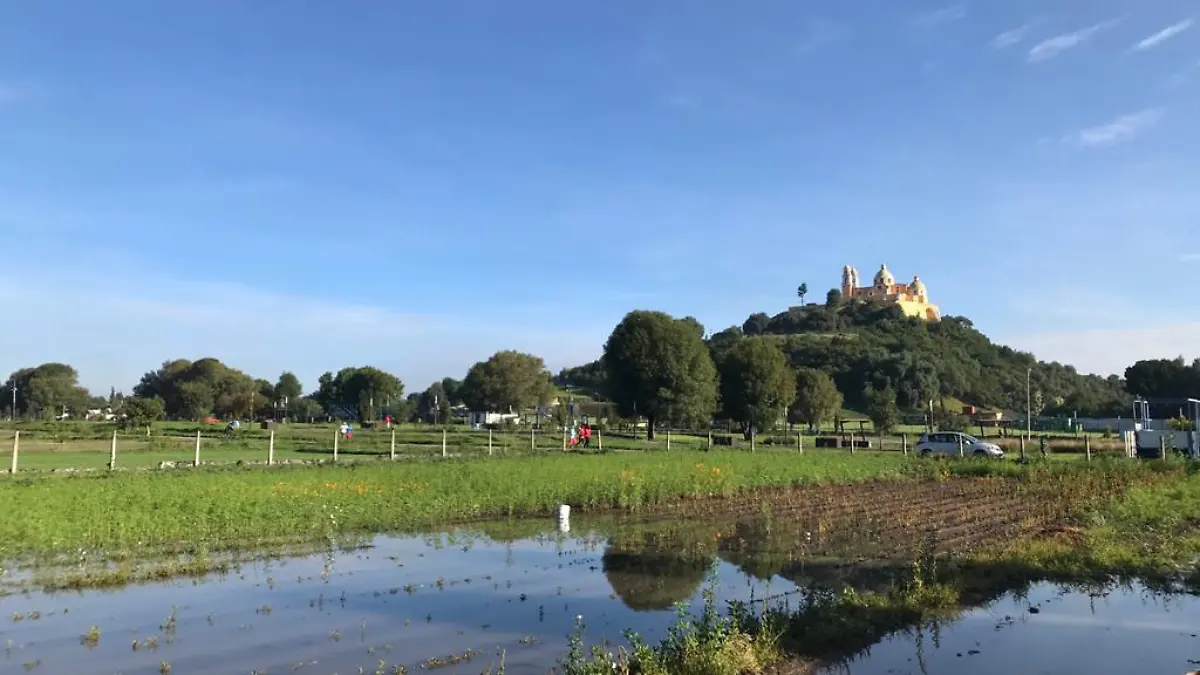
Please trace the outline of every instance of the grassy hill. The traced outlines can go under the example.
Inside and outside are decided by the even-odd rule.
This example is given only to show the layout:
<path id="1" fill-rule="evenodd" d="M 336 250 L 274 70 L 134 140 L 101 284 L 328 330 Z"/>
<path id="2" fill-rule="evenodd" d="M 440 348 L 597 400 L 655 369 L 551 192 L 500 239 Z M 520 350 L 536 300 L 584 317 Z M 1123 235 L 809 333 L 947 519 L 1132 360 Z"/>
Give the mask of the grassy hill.
<path id="1" fill-rule="evenodd" d="M 1033 355 L 991 342 L 966 317 L 950 316 L 931 323 L 907 317 L 896 308 L 867 302 L 853 301 L 829 306 L 813 304 L 793 307 L 772 316 L 754 313 L 742 324 L 709 335 L 708 343 L 715 356 L 748 335 L 763 335 L 777 341 L 793 367 L 811 367 L 829 372 L 842 392 L 849 410 L 864 410 L 863 397 L 868 388 L 893 387 L 901 407 L 908 410 L 925 409 L 930 399 L 943 402 L 947 412 L 959 412 L 966 401 L 980 410 L 1025 411 L 1027 372 L 1036 414 L 1078 414 L 1086 416 L 1113 416 L 1127 413 L 1131 401 L 1119 378 L 1081 375 L 1072 366 L 1038 361 Z M 603 391 L 603 373 L 598 361 L 560 372 L 557 383 L 597 395 Z"/>

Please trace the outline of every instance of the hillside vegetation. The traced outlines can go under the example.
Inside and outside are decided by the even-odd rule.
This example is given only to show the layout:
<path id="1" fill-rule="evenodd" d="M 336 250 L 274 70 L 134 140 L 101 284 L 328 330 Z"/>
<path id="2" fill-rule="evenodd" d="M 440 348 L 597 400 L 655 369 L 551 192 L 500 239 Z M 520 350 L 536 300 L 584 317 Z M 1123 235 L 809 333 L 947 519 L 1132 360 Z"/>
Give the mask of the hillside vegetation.
<path id="1" fill-rule="evenodd" d="M 898 308 L 860 301 L 844 302 L 832 296 L 829 303 L 795 306 L 773 316 L 762 313 L 751 314 L 744 323 L 709 335 L 706 342 L 716 362 L 748 336 L 766 336 L 780 345 L 792 368 L 812 368 L 829 373 L 843 394 L 847 408 L 864 409 L 868 390 L 894 389 L 899 407 L 908 410 L 923 409 L 929 401 L 960 400 L 981 408 L 1023 412 L 1026 408 L 1026 376 L 1031 368 L 1032 413 L 1046 415 L 1069 414 L 1103 417 L 1129 414 L 1131 400 L 1119 376 L 1103 377 L 1079 374 L 1073 367 L 1055 362 L 1040 362 L 1032 355 L 993 343 L 965 317 L 950 316 L 932 323 L 904 316 Z M 558 382 L 592 392 L 604 392 L 605 374 L 599 361 L 560 372 Z"/>

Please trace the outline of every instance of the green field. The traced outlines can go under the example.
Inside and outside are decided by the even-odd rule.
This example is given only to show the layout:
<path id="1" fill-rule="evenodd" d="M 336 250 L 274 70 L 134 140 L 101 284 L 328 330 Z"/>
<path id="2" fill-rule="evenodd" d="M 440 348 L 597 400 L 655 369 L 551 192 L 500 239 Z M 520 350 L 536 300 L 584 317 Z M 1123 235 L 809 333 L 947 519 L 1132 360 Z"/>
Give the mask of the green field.
<path id="1" fill-rule="evenodd" d="M 208 469 L 174 472 L 102 472 L 64 477 L 32 474 L 0 481 L 0 497 L 10 517 L 0 520 L 0 557 L 81 550 L 125 554 L 158 549 L 212 551 L 256 545 L 274 540 L 312 540 L 343 533 L 409 527 L 492 516 L 551 514 L 563 502 L 583 508 L 637 508 L 690 496 L 728 495 L 748 488 L 825 481 L 847 482 L 930 473 L 934 464 L 884 453 L 812 453 L 715 451 L 714 452 L 618 453 L 599 455 L 553 455 L 534 458 L 498 458 L 492 461 L 369 463 L 266 469 Z"/>
<path id="2" fill-rule="evenodd" d="M 397 459 L 468 458 L 538 456 L 564 449 L 564 433 L 549 427 L 536 430 L 504 431 L 471 430 L 463 426 L 402 425 L 392 429 L 356 429 L 351 439 L 340 439 L 336 425 L 282 425 L 276 428 L 273 455 L 270 450 L 271 430 L 245 427 L 231 434 L 222 426 L 182 423 L 157 424 L 148 437 L 145 430 L 119 430 L 109 423 L 26 423 L 0 431 L 0 471 L 11 468 L 14 430 L 19 429 L 18 471 L 63 470 L 101 470 L 109 467 L 114 432 L 117 440 L 116 467 L 123 469 L 157 468 L 164 462 L 188 464 L 194 461 L 198 434 L 200 442 L 200 461 L 205 464 L 266 463 L 271 456 L 278 463 L 335 460 L 342 462 L 389 459 L 394 455 Z M 659 432 L 653 441 L 646 440 L 644 430 L 599 431 L 589 451 L 642 452 L 708 448 L 710 432 Z M 815 436 L 784 431 L 758 435 L 752 444 L 739 435 L 717 430 L 711 435 L 716 447 L 734 449 L 814 448 Z M 869 441 L 873 449 L 895 451 L 914 445 L 922 429 L 904 429 L 881 439 L 867 430 L 856 437 Z M 1057 453 L 1083 453 L 1084 437 L 1061 436 L 1050 439 L 1050 450 Z M 1094 452 L 1121 452 L 1120 441 L 1089 437 Z M 1018 451 L 1019 439 L 1012 437 L 995 440 L 1014 454 Z M 1029 452 L 1038 448 L 1036 439 Z"/>

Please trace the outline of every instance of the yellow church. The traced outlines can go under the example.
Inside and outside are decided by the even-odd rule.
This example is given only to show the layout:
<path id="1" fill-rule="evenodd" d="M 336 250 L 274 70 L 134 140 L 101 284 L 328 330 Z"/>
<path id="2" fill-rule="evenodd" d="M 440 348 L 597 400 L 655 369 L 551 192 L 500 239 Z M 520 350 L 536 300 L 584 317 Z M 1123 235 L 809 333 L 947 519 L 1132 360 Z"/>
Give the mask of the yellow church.
<path id="1" fill-rule="evenodd" d="M 872 285 L 864 287 L 859 285 L 858 269 L 848 265 L 843 268 L 842 293 L 844 298 L 870 300 L 899 307 L 906 315 L 930 321 L 941 319 L 938 306 L 929 302 L 928 292 L 924 283 L 915 274 L 910 284 L 897 284 L 894 276 L 884 263 L 875 275 Z"/>

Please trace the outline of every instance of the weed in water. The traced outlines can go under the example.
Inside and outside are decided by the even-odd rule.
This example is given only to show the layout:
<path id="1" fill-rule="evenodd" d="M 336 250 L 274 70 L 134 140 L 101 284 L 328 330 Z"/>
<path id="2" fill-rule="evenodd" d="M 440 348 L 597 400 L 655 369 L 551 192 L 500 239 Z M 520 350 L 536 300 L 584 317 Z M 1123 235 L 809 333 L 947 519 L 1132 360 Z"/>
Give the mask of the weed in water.
<path id="1" fill-rule="evenodd" d="M 100 630 L 96 625 L 92 625 L 82 637 L 82 643 L 89 648 L 95 647 L 99 643 L 101 635 Z"/>

